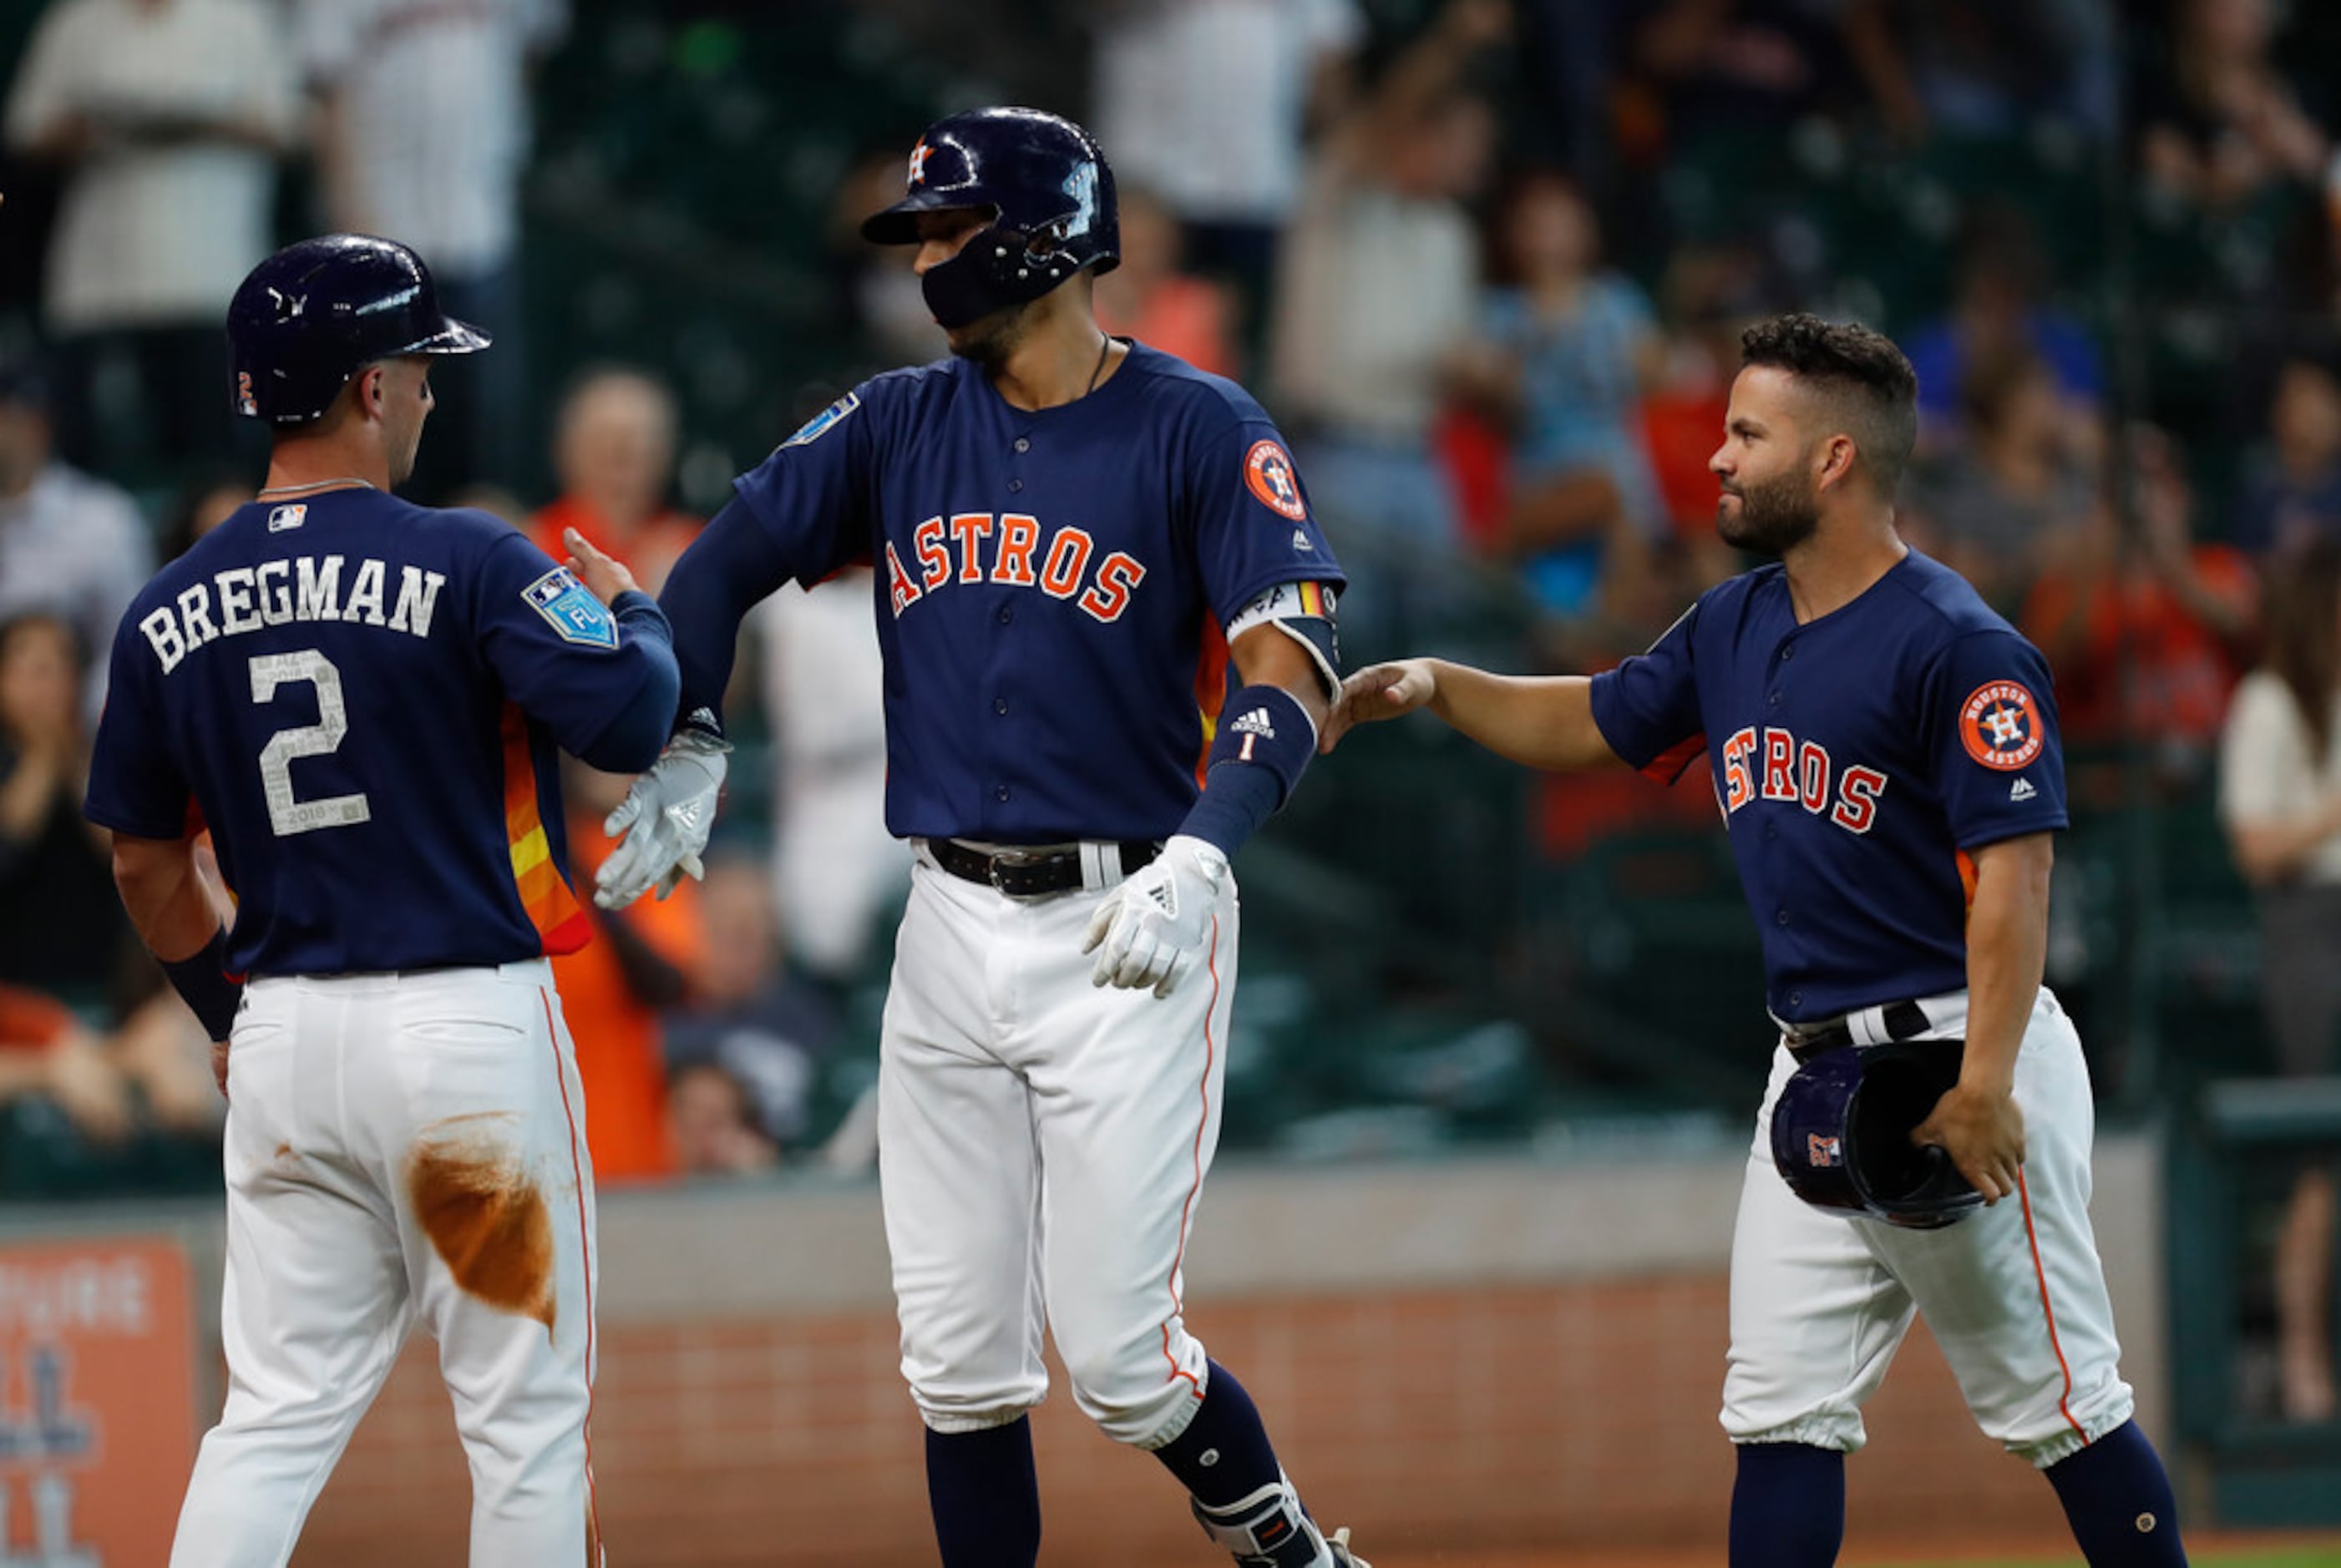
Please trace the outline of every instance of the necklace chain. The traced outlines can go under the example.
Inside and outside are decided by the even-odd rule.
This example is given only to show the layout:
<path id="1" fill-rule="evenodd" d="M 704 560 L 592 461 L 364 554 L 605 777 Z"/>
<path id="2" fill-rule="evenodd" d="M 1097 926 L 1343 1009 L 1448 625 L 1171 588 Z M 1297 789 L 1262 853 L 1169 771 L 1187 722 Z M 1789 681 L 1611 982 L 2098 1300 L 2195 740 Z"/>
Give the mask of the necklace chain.
<path id="1" fill-rule="evenodd" d="M 371 489 L 374 488 L 370 481 L 356 476 L 347 476 L 343 478 L 324 480 L 302 483 L 266 487 L 255 491 L 255 499 L 275 495 L 285 495 L 341 486 L 355 486 Z"/>
<path id="2" fill-rule="evenodd" d="M 1101 333 L 1102 342 L 1099 357 L 1084 392 L 1084 396 L 1094 391 L 1111 352 L 1113 341 L 1110 334 Z"/>

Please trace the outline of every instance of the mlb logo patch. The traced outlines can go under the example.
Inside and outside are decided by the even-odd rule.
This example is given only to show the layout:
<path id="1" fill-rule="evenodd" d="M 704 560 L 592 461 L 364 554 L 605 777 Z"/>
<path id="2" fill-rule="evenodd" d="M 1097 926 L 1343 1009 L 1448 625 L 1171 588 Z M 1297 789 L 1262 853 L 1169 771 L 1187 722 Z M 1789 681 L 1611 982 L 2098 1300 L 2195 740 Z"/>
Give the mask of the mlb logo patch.
<path id="1" fill-rule="evenodd" d="M 1808 1134 L 1808 1163 L 1814 1168 L 1828 1168 L 1840 1166 L 1843 1163 L 1840 1136 L 1817 1134 Z"/>
<path id="2" fill-rule="evenodd" d="M 268 531 L 272 532 L 286 531 L 302 526 L 305 520 L 306 504 L 294 503 L 275 506 L 270 512 L 267 521 Z"/>
<path id="3" fill-rule="evenodd" d="M 564 641 L 614 650 L 619 641 L 615 620 L 609 610 L 565 567 L 557 567 L 531 583 L 523 591 L 524 600 Z"/>

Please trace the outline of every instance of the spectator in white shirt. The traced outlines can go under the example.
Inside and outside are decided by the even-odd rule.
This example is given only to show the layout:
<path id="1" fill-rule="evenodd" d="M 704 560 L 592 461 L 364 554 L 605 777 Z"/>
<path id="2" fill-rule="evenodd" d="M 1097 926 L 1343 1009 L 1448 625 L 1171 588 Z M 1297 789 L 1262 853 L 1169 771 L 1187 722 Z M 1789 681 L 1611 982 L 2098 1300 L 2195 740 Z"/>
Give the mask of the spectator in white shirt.
<path id="1" fill-rule="evenodd" d="M 1182 249 L 1190 270 L 1232 279 L 1254 303 L 1266 293 L 1280 231 L 1300 191 L 1304 133 L 1338 111 L 1348 95 L 1350 68 L 1367 29 L 1356 0 L 1126 0 L 1103 7 L 1096 24 L 1092 124 L 1124 184 L 1152 190 L 1183 224 Z"/>
<path id="2" fill-rule="evenodd" d="M 513 414 L 526 402 L 515 260 L 519 226 L 519 191 L 529 144 L 528 69 L 566 30 L 568 0 L 294 0 L 299 63 L 322 107 L 320 164 L 328 215 L 334 228 L 393 237 L 428 256 L 444 308 L 494 332 L 499 352 L 433 377 L 438 406 L 408 491 L 421 501 L 441 500 L 470 483 L 513 484 L 524 432 Z"/>
<path id="3" fill-rule="evenodd" d="M 1344 639 L 1360 657 L 1395 652 L 1416 610 L 1397 603 L 1398 595 L 1421 590 L 1417 568 L 1457 552 L 1459 523 L 1432 445 L 1433 425 L 1475 353 L 1481 253 L 1468 201 L 1483 183 L 1493 151 L 1494 118 L 1487 103 L 1466 89 L 1465 77 L 1481 51 L 1508 36 L 1511 16 L 1507 0 L 1452 0 L 1438 19 L 1324 139 L 1279 256 L 1270 348 L 1271 402 L 1294 434 L 1300 474 L 1314 504 L 1353 568 L 1362 559 L 1385 588 L 1344 600 Z"/>
<path id="4" fill-rule="evenodd" d="M 221 453 L 234 439 L 222 320 L 225 303 L 249 268 L 270 251 L 276 162 L 294 142 L 298 104 L 282 30 L 262 0 L 56 0 L 34 34 L 7 104 L 5 133 L 12 148 L 63 165 L 65 180 L 47 258 L 43 322 L 55 343 L 62 445 L 74 461 L 111 473 L 154 464 L 174 469 Z"/>
<path id="5" fill-rule="evenodd" d="M 882 813 L 886 758 L 882 687 L 882 660 L 871 612 L 869 570 L 852 568 L 808 590 L 791 587 L 772 595 L 757 611 L 764 709 L 773 739 L 774 809 L 772 880 L 793 960 L 812 977 L 841 987 L 865 974 L 884 933 L 883 921 L 907 894 L 911 862 L 906 846 L 888 832 Z"/>
<path id="6" fill-rule="evenodd" d="M 2261 916 L 2263 1004 L 2279 1072 L 2293 1077 L 2341 1071 L 2341 967 L 2335 960 L 2341 948 L 2341 544 L 2321 540 L 2307 544 L 2271 582 L 2266 662 L 2244 679 L 2233 696 L 2221 750 L 2220 809 L 2240 870 L 2253 888 Z M 2296 1179 L 2274 1252 L 2280 1404 L 2288 1420 L 2328 1422 L 2341 1406 L 2336 1395 L 2331 1348 L 2331 1275 L 2336 1208 L 2335 1175 L 2329 1164 L 2304 1167 Z"/>
<path id="7" fill-rule="evenodd" d="M 71 626 L 88 659 L 87 714 L 94 720 L 103 699 L 107 650 L 125 609 L 152 571 L 152 545 L 131 496 L 55 459 L 45 389 L 28 364 L 0 362 L 0 624 L 37 610 L 55 615 Z"/>

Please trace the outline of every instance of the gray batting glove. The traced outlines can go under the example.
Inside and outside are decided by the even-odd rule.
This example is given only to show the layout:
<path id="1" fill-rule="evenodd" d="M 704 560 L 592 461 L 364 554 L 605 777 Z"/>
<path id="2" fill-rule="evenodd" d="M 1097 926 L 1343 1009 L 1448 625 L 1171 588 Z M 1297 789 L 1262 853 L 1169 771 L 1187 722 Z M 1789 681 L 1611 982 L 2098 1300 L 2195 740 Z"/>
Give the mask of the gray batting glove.
<path id="1" fill-rule="evenodd" d="M 704 876 L 701 854 L 707 844 L 727 768 L 728 743 L 686 729 L 672 739 L 652 769 L 636 779 L 624 799 L 604 822 L 604 832 L 623 839 L 597 871 L 594 902 L 604 909 L 622 909 L 654 887 L 661 900 L 667 897 L 686 873 L 696 879 Z"/>
<path id="2" fill-rule="evenodd" d="M 1088 928 L 1082 950 L 1095 953 L 1092 985 L 1152 989 L 1158 999 L 1170 995 L 1210 939 L 1218 895 L 1232 876 L 1228 859 L 1216 846 L 1192 836 L 1170 837 L 1158 858 L 1120 884 L 1100 905 Z"/>

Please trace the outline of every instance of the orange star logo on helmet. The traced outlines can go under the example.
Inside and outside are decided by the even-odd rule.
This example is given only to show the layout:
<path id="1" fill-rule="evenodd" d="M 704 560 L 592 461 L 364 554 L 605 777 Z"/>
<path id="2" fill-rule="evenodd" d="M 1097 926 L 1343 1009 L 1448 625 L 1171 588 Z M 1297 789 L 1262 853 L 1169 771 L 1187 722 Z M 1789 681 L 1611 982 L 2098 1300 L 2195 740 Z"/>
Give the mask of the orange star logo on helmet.
<path id="1" fill-rule="evenodd" d="M 1987 682 L 1969 696 L 1962 705 L 1958 719 L 1961 741 L 1971 758 L 1987 768 L 2008 771 L 2023 769 L 2037 758 L 2046 741 L 2036 700 L 2025 686 L 2011 680 Z"/>
<path id="2" fill-rule="evenodd" d="M 932 151 L 922 138 L 913 148 L 909 157 L 908 184 L 913 186 L 922 184 L 924 177 L 924 164 Z"/>

